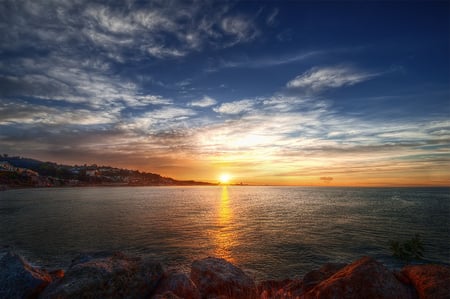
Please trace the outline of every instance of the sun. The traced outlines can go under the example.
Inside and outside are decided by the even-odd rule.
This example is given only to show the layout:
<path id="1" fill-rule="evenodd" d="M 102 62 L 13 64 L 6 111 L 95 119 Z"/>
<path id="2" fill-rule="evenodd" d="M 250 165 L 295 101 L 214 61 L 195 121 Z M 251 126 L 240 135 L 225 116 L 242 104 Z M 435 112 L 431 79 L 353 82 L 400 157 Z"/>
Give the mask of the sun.
<path id="1" fill-rule="evenodd" d="M 219 178 L 220 185 L 221 184 L 227 184 L 230 182 L 231 176 L 229 174 L 223 173 L 225 174 L 221 174 Z"/>

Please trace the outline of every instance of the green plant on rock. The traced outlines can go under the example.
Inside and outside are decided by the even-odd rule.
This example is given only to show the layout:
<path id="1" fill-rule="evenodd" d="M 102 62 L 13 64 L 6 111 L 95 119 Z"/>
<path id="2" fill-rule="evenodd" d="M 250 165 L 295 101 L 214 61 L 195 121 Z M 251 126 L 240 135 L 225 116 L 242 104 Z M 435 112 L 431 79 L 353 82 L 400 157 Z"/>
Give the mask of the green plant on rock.
<path id="1" fill-rule="evenodd" d="M 413 260 L 418 260 L 423 258 L 424 250 L 424 246 L 419 234 L 417 234 L 409 240 L 403 242 L 390 240 L 390 249 L 394 257 L 408 264 Z"/>

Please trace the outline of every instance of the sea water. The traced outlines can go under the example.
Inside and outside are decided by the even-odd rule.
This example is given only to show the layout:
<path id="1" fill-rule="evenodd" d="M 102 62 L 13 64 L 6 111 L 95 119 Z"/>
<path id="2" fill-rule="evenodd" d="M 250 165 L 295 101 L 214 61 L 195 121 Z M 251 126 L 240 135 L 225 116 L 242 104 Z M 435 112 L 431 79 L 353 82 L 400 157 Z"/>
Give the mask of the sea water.
<path id="1" fill-rule="evenodd" d="M 419 233 L 425 245 L 425 262 L 450 263 L 450 188 L 369 188 L 212 186 L 207 187 L 103 187 L 32 189 L 12 190 L 0 192 L 0 247 L 4 250 L 14 249 L 36 264 L 49 267 L 67 267 L 72 259 L 80 252 L 102 251 L 122 251 L 129 254 L 152 258 L 181 271 L 187 271 L 194 260 L 210 256 L 222 257 L 249 271 L 257 279 L 299 277 L 326 262 L 350 262 L 367 254 L 392 267 L 399 266 L 389 250 L 389 240 L 407 240 Z"/>

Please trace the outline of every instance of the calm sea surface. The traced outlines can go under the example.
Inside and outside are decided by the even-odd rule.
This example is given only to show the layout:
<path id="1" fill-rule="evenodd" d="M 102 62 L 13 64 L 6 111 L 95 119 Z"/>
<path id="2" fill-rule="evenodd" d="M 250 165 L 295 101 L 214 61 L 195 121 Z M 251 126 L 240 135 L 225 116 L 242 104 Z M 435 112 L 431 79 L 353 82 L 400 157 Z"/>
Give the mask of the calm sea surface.
<path id="1" fill-rule="evenodd" d="M 50 267 L 66 267 L 77 253 L 89 251 L 123 251 L 131 254 L 155 258 L 172 267 L 187 271 L 193 260 L 210 256 L 223 257 L 245 268 L 258 279 L 281 278 L 300 276 L 326 262 L 349 262 L 364 255 L 370 255 L 391 266 L 398 266 L 390 254 L 388 240 L 407 239 L 419 233 L 424 241 L 426 261 L 450 263 L 450 188 L 335 188 L 214 186 L 210 187 L 138 187 L 43 189 L 11 190 L 0 193 L 0 247 L 10 246 L 38 265 Z"/>

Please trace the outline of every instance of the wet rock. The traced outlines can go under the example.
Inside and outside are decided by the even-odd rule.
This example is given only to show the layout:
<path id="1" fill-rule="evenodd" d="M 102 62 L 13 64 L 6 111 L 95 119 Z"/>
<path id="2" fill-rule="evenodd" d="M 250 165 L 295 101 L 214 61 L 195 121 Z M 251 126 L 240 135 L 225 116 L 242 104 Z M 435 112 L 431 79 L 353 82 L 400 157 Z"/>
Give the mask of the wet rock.
<path id="1" fill-rule="evenodd" d="M 43 289 L 53 280 L 47 271 L 36 268 L 32 266 L 20 256 L 12 252 L 8 252 L 0 259 L 0 298 L 36 298 Z"/>
<path id="2" fill-rule="evenodd" d="M 59 269 L 55 270 L 49 271 L 49 275 L 51 276 L 52 280 L 54 280 L 62 278 L 65 276 L 65 271 L 61 269 Z"/>
<path id="3" fill-rule="evenodd" d="M 185 299 L 201 299 L 200 293 L 193 281 L 185 274 L 181 273 L 171 273 L 163 278 L 160 283 L 156 291 L 156 294 L 163 294 L 167 292 L 173 293 L 175 295 Z"/>
<path id="4" fill-rule="evenodd" d="M 346 266 L 346 264 L 340 263 L 328 263 L 324 265 L 318 270 L 313 270 L 307 273 L 303 278 L 303 291 L 306 292 L 310 290 L 320 283 L 321 282 L 327 279 L 336 273 L 344 267 Z"/>
<path id="5" fill-rule="evenodd" d="M 136 298 L 147 298 L 151 296 L 160 280 L 164 274 L 164 270 L 161 264 L 137 258 L 131 258 L 119 253 L 107 256 L 101 255 L 88 255 L 75 259 L 63 277 L 50 284 L 41 295 L 40 298 Z"/>
<path id="6" fill-rule="evenodd" d="M 397 280 L 398 280 L 402 283 L 406 285 L 412 285 L 412 283 L 408 277 L 401 272 L 397 271 L 393 271 L 393 273 Z"/>
<path id="7" fill-rule="evenodd" d="M 197 286 L 201 294 L 202 298 L 225 298 L 236 299 L 257 298 L 255 282 L 240 269 L 232 264 L 223 259 L 210 257 L 205 259 L 195 261 L 192 265 L 190 277 Z"/>
<path id="8" fill-rule="evenodd" d="M 285 288 L 292 283 L 293 283 L 293 280 L 289 279 L 279 281 L 277 280 L 271 280 L 263 281 L 259 283 L 257 289 L 261 299 L 278 298 L 285 298 Z"/>
<path id="9" fill-rule="evenodd" d="M 290 298 L 298 298 L 303 292 L 303 281 L 298 279 L 292 281 L 288 284 L 281 290 L 278 293 L 278 297 L 276 298 L 283 298 L 281 299 Z"/>
<path id="10" fill-rule="evenodd" d="M 258 293 L 260 294 L 260 298 L 264 299 L 269 298 L 273 299 L 284 298 L 298 298 L 306 292 L 312 289 L 321 282 L 330 277 L 344 267 L 347 264 L 337 263 L 328 263 L 321 267 L 320 269 L 311 271 L 306 274 L 302 280 L 297 279 L 293 280 L 273 281 L 274 280 L 264 281 L 258 285 Z"/>
<path id="11" fill-rule="evenodd" d="M 332 298 L 336 298 L 357 299 L 361 298 L 372 299 L 406 299 L 415 297 L 412 289 L 398 281 L 394 275 L 382 264 L 369 257 L 364 257 L 343 268 L 327 279 L 321 282 L 305 294 L 303 298 L 315 298 L 319 299 Z"/>
<path id="12" fill-rule="evenodd" d="M 181 297 L 180 297 L 169 291 L 167 291 L 161 294 L 158 294 L 151 298 L 154 299 L 186 299 Z"/>
<path id="13" fill-rule="evenodd" d="M 420 299 L 450 299 L 450 267 L 442 265 L 416 265 L 412 266 L 407 266 L 402 269 L 401 273 L 407 277 L 416 290 Z"/>

